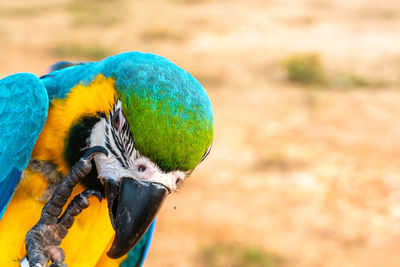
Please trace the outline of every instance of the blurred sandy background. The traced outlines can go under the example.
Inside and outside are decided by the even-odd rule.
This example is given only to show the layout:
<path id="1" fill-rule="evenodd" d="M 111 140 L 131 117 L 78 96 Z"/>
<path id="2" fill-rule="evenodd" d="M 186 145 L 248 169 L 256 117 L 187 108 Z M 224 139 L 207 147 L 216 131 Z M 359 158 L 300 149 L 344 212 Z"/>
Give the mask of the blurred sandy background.
<path id="1" fill-rule="evenodd" d="M 207 160 L 199 166 L 180 192 L 169 198 L 159 216 L 155 237 L 145 266 L 303 266 L 400 266 L 400 0 L 375 1 L 369 0 L 259 0 L 172 0 L 166 1 L 90 0 L 24 1 L 0 1 L 0 77 L 23 71 L 43 75 L 50 64 L 58 60 L 96 60 L 118 52 L 136 50 L 155 53 L 168 58 L 194 75 L 206 88 L 213 104 L 215 115 L 215 138 L 212 152 Z"/>

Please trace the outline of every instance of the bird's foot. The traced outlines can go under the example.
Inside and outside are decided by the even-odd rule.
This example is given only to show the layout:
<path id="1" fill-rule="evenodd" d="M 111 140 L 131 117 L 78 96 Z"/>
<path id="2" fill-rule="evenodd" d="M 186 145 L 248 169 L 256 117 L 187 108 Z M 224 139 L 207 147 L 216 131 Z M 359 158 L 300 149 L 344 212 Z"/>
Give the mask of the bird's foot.
<path id="1" fill-rule="evenodd" d="M 63 181 L 58 185 L 49 201 L 45 205 L 38 223 L 27 233 L 25 243 L 29 265 L 37 267 L 47 266 L 50 259 L 53 267 L 60 266 L 64 267 L 67 265 L 64 262 L 65 256 L 64 252 L 59 246 L 67 234 L 69 228 L 73 225 L 74 217 L 81 213 L 83 209 L 87 208 L 90 204 L 88 198 L 95 195 L 101 202 L 101 193 L 97 190 L 89 189 L 76 196 L 69 204 L 62 215 L 62 209 L 71 195 L 74 187 L 77 183 L 91 171 L 92 167 L 91 161 L 95 154 L 99 153 L 103 153 L 107 155 L 107 151 L 103 147 L 97 146 L 89 149 L 81 159 L 74 165 L 69 173 Z"/>

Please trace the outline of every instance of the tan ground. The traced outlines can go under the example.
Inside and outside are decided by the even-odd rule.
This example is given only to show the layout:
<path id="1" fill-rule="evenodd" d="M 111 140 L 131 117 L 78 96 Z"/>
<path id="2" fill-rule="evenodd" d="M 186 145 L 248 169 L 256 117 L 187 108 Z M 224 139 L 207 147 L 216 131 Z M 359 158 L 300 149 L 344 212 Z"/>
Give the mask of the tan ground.
<path id="1" fill-rule="evenodd" d="M 160 214 L 155 237 L 146 266 L 212 266 L 204 251 L 215 245 L 250 248 L 279 257 L 281 266 L 400 266 L 400 92 L 400 0 L 375 1 L 369 0 L 310 0 L 288 1 L 280 0 L 238 1 L 184 0 L 162 1 L 86 1 L 85 5 L 77 1 L 18 1 L 0 2 L 0 77 L 23 70 L 41 75 L 56 60 L 95 57 L 90 51 L 99 51 L 100 56 L 130 50 L 148 51 L 165 56 L 195 75 L 208 90 L 215 111 L 215 140 L 211 155 L 195 172 L 179 193 L 169 198 Z M 288 83 L 281 61 L 297 52 L 312 52 L 320 55 L 329 76 L 344 73 L 358 74 L 378 83 L 371 88 L 309 88 Z M 218 266 L 253 264 L 245 261 L 225 263 Z"/>

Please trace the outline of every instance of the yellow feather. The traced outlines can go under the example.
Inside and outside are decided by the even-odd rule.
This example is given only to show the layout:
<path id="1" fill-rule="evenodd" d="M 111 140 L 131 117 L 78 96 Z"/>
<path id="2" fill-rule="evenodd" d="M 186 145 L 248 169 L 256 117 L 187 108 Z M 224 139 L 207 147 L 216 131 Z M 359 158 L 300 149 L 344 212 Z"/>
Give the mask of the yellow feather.
<path id="1" fill-rule="evenodd" d="M 64 99 L 56 99 L 51 102 L 51 106 L 48 113 L 48 117 L 42 132 L 37 141 L 32 154 L 32 158 L 37 158 L 42 160 L 51 161 L 56 164 L 62 173 L 67 174 L 69 170 L 69 166 L 65 161 L 63 154 L 67 137 L 72 125 L 84 116 L 95 116 L 99 111 L 108 114 L 115 102 L 116 94 L 114 87 L 115 82 L 113 78 L 107 78 L 100 73 L 88 86 L 80 85 L 76 85 Z"/>
<path id="2" fill-rule="evenodd" d="M 39 200 L 47 186 L 47 181 L 39 174 L 28 171 L 25 172 L 26 178 L 20 183 L 19 187 L 12 200 L 5 212 L 0 224 L 0 266 L 19 266 L 19 261 L 25 256 L 25 235 L 29 230 L 39 219 L 43 205 Z"/>
<path id="3" fill-rule="evenodd" d="M 27 170 L 26 177 L 21 183 L 2 219 L 0 225 L 0 266 L 19 266 L 19 263 L 26 254 L 25 247 L 25 235 L 38 221 L 40 217 L 41 211 L 45 203 L 41 202 L 40 198 L 47 186 L 47 182 L 41 174 Z M 98 202 L 97 198 L 91 198 L 89 207 L 76 217 L 75 222 L 65 238 L 62 242 L 61 247 L 66 253 L 66 258 L 65 262 L 70 266 L 80 266 L 84 267 L 101 266 L 112 266 L 111 263 L 118 265 L 121 260 L 113 260 L 104 258 L 105 247 L 108 247 L 114 233 L 108 214 L 107 201 Z M 74 196 L 82 192 L 84 189 L 81 185 L 77 185 L 74 189 L 71 198 L 67 201 L 70 202 Z M 108 263 L 103 265 L 104 261 Z"/>

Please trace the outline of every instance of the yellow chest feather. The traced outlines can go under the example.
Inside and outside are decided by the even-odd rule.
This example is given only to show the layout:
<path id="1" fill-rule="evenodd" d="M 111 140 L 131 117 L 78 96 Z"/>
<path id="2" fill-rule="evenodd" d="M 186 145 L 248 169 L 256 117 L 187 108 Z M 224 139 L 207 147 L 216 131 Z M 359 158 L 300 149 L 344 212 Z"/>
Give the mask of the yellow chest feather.
<path id="1" fill-rule="evenodd" d="M 19 262 L 25 255 L 25 247 L 24 242 L 26 234 L 30 229 L 39 219 L 44 203 L 40 199 L 47 185 L 46 181 L 42 175 L 27 170 L 25 179 L 21 183 L 1 221 L 0 228 L 0 266 L 19 266 Z M 66 237 L 62 242 L 61 247 L 66 253 L 66 258 L 65 262 L 70 266 L 95 266 L 104 252 L 114 233 L 108 215 L 108 209 L 106 201 L 99 202 L 96 198 L 92 198 L 90 206 L 79 215 L 77 217 L 74 224 Z M 69 201 L 76 195 L 85 189 L 79 185 L 74 188 L 72 196 Z"/>

